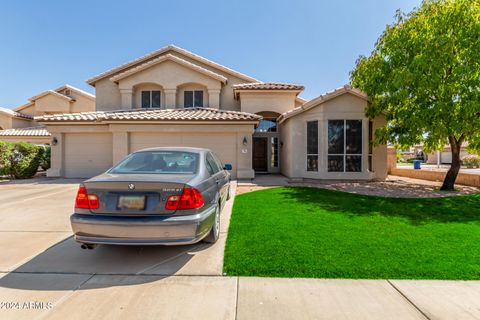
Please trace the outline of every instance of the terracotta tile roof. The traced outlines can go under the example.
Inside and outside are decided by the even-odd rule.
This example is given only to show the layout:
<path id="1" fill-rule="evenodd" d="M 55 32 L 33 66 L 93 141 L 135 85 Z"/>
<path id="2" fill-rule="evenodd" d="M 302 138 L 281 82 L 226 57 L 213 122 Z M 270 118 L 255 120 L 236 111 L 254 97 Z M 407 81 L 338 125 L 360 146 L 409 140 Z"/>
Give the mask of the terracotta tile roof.
<path id="1" fill-rule="evenodd" d="M 51 135 L 46 129 L 45 127 L 41 126 L 36 126 L 38 127 L 18 128 L 2 130 L 0 132 L 0 136 L 40 136 L 38 137 L 44 136 L 46 137 Z"/>
<path id="2" fill-rule="evenodd" d="M 86 112 L 69 114 L 64 114 L 46 115 L 39 117 L 35 117 L 35 120 L 46 123 L 61 122 L 76 122 L 131 121 L 258 121 L 263 117 L 253 114 L 244 112 L 228 111 L 209 108 L 187 108 L 185 109 L 157 109 L 131 110 L 105 111 Z"/>
<path id="3" fill-rule="evenodd" d="M 26 119 L 31 120 L 33 120 L 33 117 L 29 115 L 16 111 L 10 109 L 2 108 L 0 106 L 0 113 L 3 113 L 14 117 Z"/>
<path id="4" fill-rule="evenodd" d="M 297 90 L 301 91 L 305 89 L 303 85 L 292 84 L 280 83 L 269 83 L 258 82 L 254 83 L 245 83 L 233 85 L 234 90 Z"/>
<path id="5" fill-rule="evenodd" d="M 167 54 L 154 59 L 138 65 L 116 75 L 110 78 L 113 81 L 117 81 L 129 76 L 138 72 L 146 69 L 152 66 L 168 60 L 168 61 L 172 61 L 182 65 L 213 78 L 225 83 L 227 82 L 227 78 L 223 76 L 211 71 L 204 68 L 198 65 L 185 60 L 170 54 Z"/>
<path id="6" fill-rule="evenodd" d="M 367 100 L 368 98 L 366 94 L 360 90 L 350 85 L 344 85 L 344 86 L 325 93 L 311 100 L 306 102 L 302 105 L 298 107 L 288 111 L 279 116 L 277 120 L 280 124 L 287 119 L 308 110 L 312 108 L 328 101 L 334 98 L 346 93 L 350 93 L 360 98 Z"/>

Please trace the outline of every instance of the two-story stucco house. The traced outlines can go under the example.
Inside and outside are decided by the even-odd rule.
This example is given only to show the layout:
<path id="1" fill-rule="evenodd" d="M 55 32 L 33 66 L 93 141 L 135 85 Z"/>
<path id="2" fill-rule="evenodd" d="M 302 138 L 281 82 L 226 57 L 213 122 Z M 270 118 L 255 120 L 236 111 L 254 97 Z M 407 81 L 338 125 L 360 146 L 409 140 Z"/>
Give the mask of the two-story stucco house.
<path id="1" fill-rule="evenodd" d="M 29 102 L 19 107 L 12 110 L 3 108 L 0 108 L 0 141 L 17 142 L 22 141 L 40 144 L 50 144 L 51 134 L 46 130 L 45 126 L 41 125 L 34 120 L 34 117 L 49 114 L 80 112 L 91 111 L 95 111 L 95 97 L 89 93 L 69 85 L 64 85 L 56 89 L 43 92 L 28 99 Z"/>
<path id="2" fill-rule="evenodd" d="M 48 172 L 48 176 L 79 177 L 90 177 L 107 169 L 130 153 L 143 148 L 161 146 L 185 146 L 210 148 L 226 163 L 233 164 L 232 177 L 240 179 L 254 177 L 256 173 L 281 173 L 291 178 L 336 179 L 384 179 L 387 173 L 386 162 L 386 146 L 373 146 L 369 143 L 376 128 L 385 124 L 384 119 L 368 119 L 363 112 L 367 106 L 367 96 L 348 85 L 309 101 L 299 98 L 299 93 L 304 89 L 301 85 L 278 83 L 265 83 L 175 46 L 170 45 L 100 74 L 86 81 L 96 89 L 96 110 L 92 112 L 73 112 L 51 115 L 46 114 L 35 118 L 38 123 L 45 125 L 52 136 L 52 167 Z"/>

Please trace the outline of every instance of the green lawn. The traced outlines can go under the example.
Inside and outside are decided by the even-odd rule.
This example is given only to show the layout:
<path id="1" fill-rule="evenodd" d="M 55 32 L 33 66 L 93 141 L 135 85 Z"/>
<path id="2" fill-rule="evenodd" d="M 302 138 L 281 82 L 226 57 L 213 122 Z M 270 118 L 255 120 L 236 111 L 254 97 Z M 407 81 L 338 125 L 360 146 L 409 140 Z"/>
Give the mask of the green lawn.
<path id="1" fill-rule="evenodd" d="M 423 279 L 480 279 L 480 195 L 430 199 L 404 199 L 375 197 L 311 188 L 275 188 L 238 195 L 235 200 L 225 252 L 224 272 L 230 275 L 280 277 L 357 278 Z"/>

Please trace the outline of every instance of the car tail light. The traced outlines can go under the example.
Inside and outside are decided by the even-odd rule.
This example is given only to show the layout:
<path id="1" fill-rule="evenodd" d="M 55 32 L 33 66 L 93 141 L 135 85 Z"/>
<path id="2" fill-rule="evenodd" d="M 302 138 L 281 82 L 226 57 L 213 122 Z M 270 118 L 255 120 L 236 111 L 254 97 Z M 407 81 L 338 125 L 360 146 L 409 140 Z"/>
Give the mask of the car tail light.
<path id="1" fill-rule="evenodd" d="M 93 194 L 89 194 L 87 193 L 87 189 L 84 187 L 79 187 L 76 198 L 75 204 L 75 208 L 86 209 L 98 209 L 99 207 L 99 200 L 97 196 Z"/>
<path id="2" fill-rule="evenodd" d="M 196 209 L 200 208 L 204 205 L 204 201 L 200 191 L 194 188 L 186 187 L 188 188 L 184 188 L 182 194 L 179 196 L 170 196 L 167 200 L 165 208 L 168 210 L 181 210 Z"/>

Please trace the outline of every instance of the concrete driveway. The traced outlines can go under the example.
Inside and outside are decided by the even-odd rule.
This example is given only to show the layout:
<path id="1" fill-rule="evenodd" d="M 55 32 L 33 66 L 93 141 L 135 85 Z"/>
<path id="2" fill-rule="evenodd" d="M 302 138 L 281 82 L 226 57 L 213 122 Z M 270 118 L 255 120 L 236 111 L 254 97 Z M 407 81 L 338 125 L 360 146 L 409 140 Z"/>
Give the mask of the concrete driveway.
<path id="1" fill-rule="evenodd" d="M 79 310 L 84 307 L 91 308 L 102 294 L 101 290 L 93 300 L 91 292 L 84 297 L 77 289 L 89 291 L 94 288 L 112 288 L 116 291 L 125 286 L 125 293 L 144 296 L 142 286 L 160 281 L 168 282 L 165 277 L 175 275 L 179 279 L 165 295 L 165 302 L 177 298 L 181 299 L 182 292 L 188 288 L 189 292 L 194 294 L 198 303 L 208 304 L 205 299 L 215 301 L 215 292 L 211 292 L 212 296 L 205 297 L 204 291 L 218 287 L 217 298 L 225 299 L 224 286 L 235 286 L 236 280 L 217 277 L 222 275 L 223 254 L 233 199 L 227 203 L 222 215 L 220 240 L 214 245 L 202 243 L 187 246 L 167 247 L 140 247 L 100 246 L 93 250 L 84 250 L 73 240 L 69 220 L 78 186 L 78 180 L 40 180 L 36 183 L 0 184 L 0 246 L 3 252 L 0 256 L 0 319 L 16 319 L 42 317 L 65 318 L 65 313 L 52 312 L 75 294 L 80 299 L 72 310 Z M 192 317 L 202 310 L 192 308 Z M 113 300 L 108 308 L 116 309 Z M 88 299 L 89 305 L 81 302 L 83 298 Z M 194 282 L 188 281 L 189 277 L 195 277 Z M 213 280 L 208 278 L 199 277 L 214 276 Z M 230 296 L 235 297 L 235 289 Z M 149 304 L 146 299 L 145 307 Z"/>
<path id="2" fill-rule="evenodd" d="M 480 281 L 408 281 L 378 280 L 285 279 L 222 276 L 223 254 L 233 198 L 226 205 L 222 218 L 221 239 L 214 245 L 199 244 L 179 247 L 128 247 L 100 246 L 94 250 L 83 250 L 72 240 L 69 218 L 77 188 L 77 180 L 55 180 L 11 185 L 0 185 L 0 245 L 3 251 L 0 255 L 0 319 L 80 319 L 261 319 L 480 319 Z"/>

